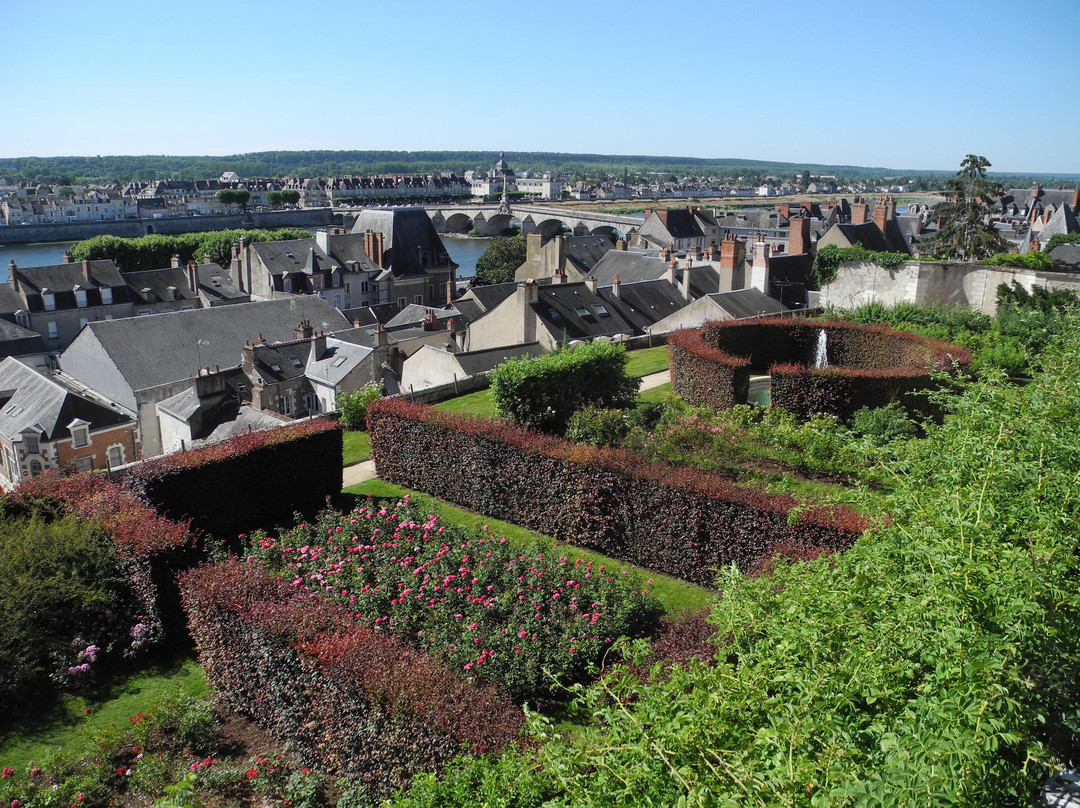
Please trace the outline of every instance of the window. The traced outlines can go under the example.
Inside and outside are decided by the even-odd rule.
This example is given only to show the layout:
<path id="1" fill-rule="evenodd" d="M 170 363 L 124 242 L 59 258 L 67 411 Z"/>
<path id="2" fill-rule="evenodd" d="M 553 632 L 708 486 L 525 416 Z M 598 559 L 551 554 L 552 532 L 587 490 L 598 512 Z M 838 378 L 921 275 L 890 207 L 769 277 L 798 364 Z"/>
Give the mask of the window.
<path id="1" fill-rule="evenodd" d="M 37 476 L 41 474 L 43 470 L 42 465 L 37 459 L 31 459 L 29 464 L 30 476 Z"/>
<path id="2" fill-rule="evenodd" d="M 9 479 L 14 480 L 19 480 L 19 468 L 14 455 L 11 450 L 5 447 L 5 455 L 7 460 L 8 474 Z"/>
<path id="3" fill-rule="evenodd" d="M 37 436 L 27 435 L 24 438 L 24 446 L 27 454 L 38 454 L 40 450 L 39 447 L 39 441 Z"/>
<path id="4" fill-rule="evenodd" d="M 604 305 L 600 304 L 594 305 L 594 309 L 597 314 L 602 317 L 606 317 L 610 315 L 608 311 Z"/>
<path id="5" fill-rule="evenodd" d="M 586 317 L 591 316 L 591 313 L 587 307 L 581 306 L 575 306 L 575 312 L 579 315 L 577 316 Z"/>
<path id="6" fill-rule="evenodd" d="M 282 415 L 291 415 L 292 406 L 290 397 L 286 396 L 279 398 L 279 410 Z"/>
<path id="7" fill-rule="evenodd" d="M 75 459 L 74 463 L 76 471 L 81 472 L 93 471 L 93 457 L 81 457 Z"/>
<path id="8" fill-rule="evenodd" d="M 46 311 L 54 311 L 56 307 L 55 295 L 47 289 L 43 288 L 41 292 L 43 301 L 43 304 Z"/>
<path id="9" fill-rule="evenodd" d="M 77 285 L 74 289 L 77 307 L 84 308 L 87 306 L 87 291 Z"/>
<path id="10" fill-rule="evenodd" d="M 85 427 L 78 427 L 73 430 L 73 443 L 74 447 L 79 448 L 84 447 L 89 445 L 88 429 Z"/>
<path id="11" fill-rule="evenodd" d="M 48 337 L 51 339 L 58 339 L 59 335 L 58 330 L 58 324 L 54 321 L 52 321 L 47 324 L 48 326 Z"/>
<path id="12" fill-rule="evenodd" d="M 421 295 L 416 295 L 418 296 L 414 296 L 414 304 L 418 305 L 422 305 L 423 303 L 423 299 Z"/>
<path id="13" fill-rule="evenodd" d="M 124 465 L 124 450 L 122 446 L 117 444 L 109 447 L 108 454 L 108 458 L 109 468 L 115 468 Z"/>
<path id="14" fill-rule="evenodd" d="M 399 309 L 404 309 L 406 305 L 406 298 L 402 297 L 397 299 L 397 305 Z"/>
<path id="15" fill-rule="evenodd" d="M 291 357 L 291 361 L 294 367 L 298 369 L 304 366 L 302 363 L 297 357 Z"/>
<path id="16" fill-rule="evenodd" d="M 319 411 L 319 405 L 320 403 L 318 397 L 313 393 L 305 393 L 305 407 L 310 414 L 317 414 Z"/>

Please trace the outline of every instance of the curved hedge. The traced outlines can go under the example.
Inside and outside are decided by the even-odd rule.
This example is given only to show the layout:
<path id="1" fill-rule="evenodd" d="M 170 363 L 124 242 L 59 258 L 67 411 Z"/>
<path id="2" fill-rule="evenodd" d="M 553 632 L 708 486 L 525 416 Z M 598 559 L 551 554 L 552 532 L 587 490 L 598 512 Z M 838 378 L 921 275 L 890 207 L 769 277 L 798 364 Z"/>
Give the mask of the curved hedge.
<path id="1" fill-rule="evenodd" d="M 718 570 L 733 563 L 749 572 L 776 554 L 811 554 L 848 547 L 868 525 L 864 519 L 846 508 L 807 507 L 792 498 L 738 486 L 730 480 L 694 469 L 651 463 L 632 451 L 583 446 L 508 423 L 455 415 L 399 399 L 383 399 L 372 406 L 368 418 L 374 460 L 382 479 L 438 496 L 493 517 L 504 519 L 553 537 L 704 586 L 713 586 Z"/>
<path id="2" fill-rule="evenodd" d="M 910 411 L 930 413 L 928 401 L 915 393 L 936 386 L 933 371 L 968 368 L 971 358 L 966 350 L 951 344 L 878 326 L 867 326 L 835 321 L 761 319 L 706 324 L 703 328 L 679 331 L 669 335 L 673 391 L 693 405 L 722 408 L 746 402 L 745 382 L 751 372 L 772 375 L 772 403 L 805 418 L 816 412 L 831 413 L 846 419 L 863 406 L 880 407 L 899 400 Z M 813 367 L 821 332 L 826 333 L 827 367 Z"/>

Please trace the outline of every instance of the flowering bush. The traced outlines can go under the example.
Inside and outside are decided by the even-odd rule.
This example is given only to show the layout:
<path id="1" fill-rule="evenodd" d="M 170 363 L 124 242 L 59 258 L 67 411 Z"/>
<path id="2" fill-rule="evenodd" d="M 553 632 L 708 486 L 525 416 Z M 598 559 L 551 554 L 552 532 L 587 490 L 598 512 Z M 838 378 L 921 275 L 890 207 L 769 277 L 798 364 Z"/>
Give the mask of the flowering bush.
<path id="1" fill-rule="evenodd" d="M 502 747 L 516 739 L 525 716 L 493 687 L 467 683 L 443 665 L 418 653 L 395 637 L 357 625 L 341 606 L 303 587 L 292 587 L 255 563 L 234 560 L 193 570 L 182 577 L 182 593 L 207 677 L 231 708 L 250 716 L 295 746 L 304 763 L 338 775 L 356 777 L 368 784 L 371 797 L 385 796 L 403 787 L 417 771 L 434 771 L 466 749 L 481 753 Z"/>
<path id="2" fill-rule="evenodd" d="M 252 543 L 250 556 L 274 571 L 293 589 L 317 591 L 339 600 L 349 615 L 374 631 L 398 636 L 423 653 L 439 659 L 466 678 L 496 683 L 520 700 L 549 695 L 553 688 L 580 680 L 619 635 L 649 633 L 659 610 L 636 575 L 560 554 L 556 547 L 537 541 L 521 548 L 486 530 L 471 533 L 439 522 L 438 516 L 418 514 L 406 498 L 392 507 L 362 506 L 347 514 L 325 510 L 315 523 L 301 525 L 274 538 L 259 534 Z"/>

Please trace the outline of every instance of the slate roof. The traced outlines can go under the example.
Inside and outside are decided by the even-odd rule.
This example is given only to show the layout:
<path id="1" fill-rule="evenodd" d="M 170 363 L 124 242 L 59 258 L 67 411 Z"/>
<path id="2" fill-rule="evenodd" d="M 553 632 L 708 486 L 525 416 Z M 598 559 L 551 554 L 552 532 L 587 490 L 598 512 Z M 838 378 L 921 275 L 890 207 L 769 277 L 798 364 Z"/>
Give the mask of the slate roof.
<path id="1" fill-rule="evenodd" d="M 12 357 L 0 361 L 0 433 L 9 439 L 17 438 L 24 430 L 31 429 L 51 440 L 70 437 L 68 425 L 77 418 L 87 421 L 92 430 L 123 423 L 130 423 L 131 419 L 121 413 L 76 393 L 56 381 Z"/>
<path id="2" fill-rule="evenodd" d="M 599 336 L 630 335 L 636 333 L 633 326 L 624 319 L 622 315 L 608 307 L 605 299 L 592 292 L 582 283 L 569 283 L 538 286 L 538 300 L 531 305 L 538 318 L 555 334 L 564 333 L 568 339 L 591 339 Z"/>
<path id="3" fill-rule="evenodd" d="M 599 285 L 608 286 L 612 284 L 615 276 L 618 276 L 623 284 L 633 283 L 646 280 L 653 280 L 664 277 L 669 265 L 660 258 L 627 251 L 611 250 L 593 267 L 589 275 L 597 280 Z"/>
<path id="4" fill-rule="evenodd" d="M 359 345 L 335 338 L 327 338 L 326 349 L 313 361 L 309 361 L 304 375 L 311 380 L 335 387 L 358 366 L 373 354 L 373 347 Z"/>
<path id="5" fill-rule="evenodd" d="M 437 308 L 413 304 L 409 304 L 385 324 L 386 329 L 392 329 L 411 326 L 418 326 L 429 319 L 429 315 L 433 313 L 437 321 L 443 323 L 448 319 L 454 319 L 464 325 L 464 319 L 461 312 L 456 309 Z"/>
<path id="6" fill-rule="evenodd" d="M 634 333 L 643 333 L 648 326 L 686 306 L 688 302 L 682 294 L 665 279 L 640 281 L 631 283 L 623 283 L 620 276 L 619 297 L 615 297 L 614 288 L 610 286 L 597 289 L 597 294 L 603 299 L 610 309 L 614 310 L 636 329 Z"/>
<path id="7" fill-rule="evenodd" d="M 88 323 L 60 358 L 61 367 L 68 371 L 67 356 L 79 367 L 70 371 L 89 385 L 92 375 L 91 360 L 100 361 L 100 351 L 85 344 L 94 340 L 124 378 L 130 389 L 136 391 L 191 378 L 200 367 L 232 367 L 236 365 L 245 341 L 253 341 L 261 334 L 267 342 L 281 342 L 294 339 L 295 328 L 304 320 L 309 321 L 315 331 L 328 333 L 349 328 L 350 324 L 328 301 L 305 296 L 222 307 L 198 309 Z"/>
<path id="8" fill-rule="evenodd" d="M 497 306 L 507 298 L 513 295 L 518 284 L 514 281 L 509 283 L 472 286 L 466 294 L 465 299 L 474 299 L 484 312 L 490 311 Z M 460 299 L 457 303 L 464 302 Z"/>
<path id="9" fill-rule="evenodd" d="M 198 265 L 196 269 L 200 295 L 205 297 L 209 305 L 223 305 L 231 303 L 250 302 L 250 295 L 240 289 L 234 282 L 229 271 L 214 263 Z"/>
<path id="10" fill-rule="evenodd" d="M 910 249 L 899 224 L 895 219 L 891 219 L 886 222 L 885 234 L 873 221 L 860 224 L 842 223 L 835 225 L 852 245 L 860 245 L 868 250 L 910 253 Z"/>
<path id="11" fill-rule="evenodd" d="M 0 317 L 0 358 L 46 352 L 48 350 L 41 335 Z"/>
<path id="12" fill-rule="evenodd" d="M 1080 271 L 1080 245 L 1064 244 L 1057 247 L 1052 251 L 1049 254 L 1053 261 L 1056 269 L 1074 271 Z"/>
<path id="13" fill-rule="evenodd" d="M 461 352 L 454 355 L 464 373 L 470 376 L 489 371 L 501 363 L 513 358 L 541 356 L 545 351 L 539 343 L 533 342 L 520 345 L 501 347 L 477 351 Z"/>
<path id="14" fill-rule="evenodd" d="M 198 293 L 190 288 L 186 268 L 167 268 L 156 270 L 124 273 L 124 277 L 136 301 L 148 303 L 178 299 L 189 300 L 199 300 Z M 175 291 L 175 298 L 170 288 Z"/>
<path id="15" fill-rule="evenodd" d="M 275 276 L 303 272 L 310 263 L 314 253 L 314 259 L 322 270 L 340 264 L 320 249 L 313 238 L 276 242 L 255 242 L 250 246 L 269 273 Z"/>
<path id="16" fill-rule="evenodd" d="M 1080 225 L 1069 204 L 1063 203 L 1055 212 L 1043 228 L 1039 232 L 1038 237 L 1043 244 L 1047 243 L 1054 234 L 1066 234 L 1080 232 Z"/>
<path id="17" fill-rule="evenodd" d="M 773 298 L 766 295 L 756 288 L 749 288 L 711 294 L 707 297 L 717 306 L 734 319 L 743 319 L 750 318 L 765 314 L 775 314 L 787 311 L 786 307 Z"/>
<path id="18" fill-rule="evenodd" d="M 582 274 L 588 274 L 589 270 L 608 252 L 613 250 L 612 242 L 606 236 L 590 236 L 586 237 L 576 237 L 568 239 L 565 246 L 567 260 Z"/>
<path id="19" fill-rule="evenodd" d="M 26 300 L 26 308 L 36 312 L 45 310 L 41 292 L 45 288 L 54 294 L 57 309 L 77 308 L 74 290 L 77 286 L 87 291 L 87 307 L 104 305 L 101 300 L 100 287 L 111 287 L 113 304 L 129 301 L 129 288 L 122 273 L 111 260 L 95 260 L 83 263 L 65 263 L 53 265 L 16 268 L 17 278 Z"/>
<path id="20" fill-rule="evenodd" d="M 703 238 L 704 234 L 692 212 L 683 208 L 656 210 L 655 215 L 659 218 L 673 239 L 688 238 Z"/>
<path id="21" fill-rule="evenodd" d="M 346 309 L 342 313 L 352 322 L 359 320 L 361 325 L 376 325 L 380 323 L 384 324 L 393 318 L 400 310 L 396 303 L 386 303 L 377 305 Z"/>
<path id="22" fill-rule="evenodd" d="M 382 261 L 383 266 L 389 266 L 395 276 L 423 274 L 430 268 L 456 268 L 444 246 L 427 213 L 422 207 L 408 207 L 387 209 L 364 209 L 358 216 L 352 230 L 352 234 L 362 234 L 369 230 L 383 233 L 384 252 L 390 250 L 389 261 Z M 420 253 L 427 253 L 432 264 L 425 268 Z"/>

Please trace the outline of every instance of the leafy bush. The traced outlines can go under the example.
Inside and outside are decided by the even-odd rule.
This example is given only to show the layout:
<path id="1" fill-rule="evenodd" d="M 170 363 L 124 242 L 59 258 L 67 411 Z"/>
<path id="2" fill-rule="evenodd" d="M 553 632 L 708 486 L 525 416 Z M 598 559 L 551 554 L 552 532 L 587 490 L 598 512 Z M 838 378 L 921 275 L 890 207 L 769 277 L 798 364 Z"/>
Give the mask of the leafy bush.
<path id="1" fill-rule="evenodd" d="M 305 523 L 276 537 L 254 536 L 249 556 L 281 576 L 294 590 L 328 591 L 370 630 L 392 634 L 464 676 L 504 688 L 520 701 L 547 696 L 570 683 L 584 679 L 589 666 L 597 664 L 614 639 L 624 634 L 639 635 L 650 631 L 658 609 L 636 576 L 560 555 L 557 549 L 539 542 L 520 548 L 481 530 L 472 534 L 415 512 L 406 499 L 392 508 L 359 507 L 347 514 L 325 510 L 314 524 Z"/>
<path id="2" fill-rule="evenodd" d="M 97 681 L 100 674 L 110 669 L 132 647 L 131 629 L 138 623 L 138 602 L 131 592 L 124 566 L 102 528 L 69 516 L 56 521 L 8 519 L 0 524 L 0 627 L 0 697 L 7 706 L 0 723 L 41 704 L 60 687 L 79 689 Z"/>
<path id="3" fill-rule="evenodd" d="M 624 411 L 587 406 L 575 412 L 569 420 L 566 430 L 566 437 L 571 440 L 595 446 L 620 446 L 630 428 Z"/>
<path id="4" fill-rule="evenodd" d="M 1048 253 L 1044 252 L 1030 252 L 1025 254 L 1007 253 L 999 253 L 983 260 L 982 264 L 990 266 L 1000 266 L 1027 269 L 1037 271 L 1053 270 L 1054 264 Z"/>
<path id="5" fill-rule="evenodd" d="M 340 412 L 340 422 L 345 429 L 352 431 L 362 431 L 366 429 L 366 418 L 368 406 L 382 396 L 383 390 L 381 383 L 372 382 L 360 390 L 356 391 L 339 393 L 336 398 L 336 404 Z"/>
<path id="6" fill-rule="evenodd" d="M 900 439 L 915 437 L 918 431 L 916 426 L 898 403 L 894 402 L 884 407 L 875 408 L 865 407 L 855 413 L 852 420 L 852 426 L 854 431 L 875 443 L 881 445 Z"/>
<path id="7" fill-rule="evenodd" d="M 818 288 L 822 287 L 836 278 L 840 264 L 846 261 L 859 262 L 872 262 L 883 268 L 893 268 L 907 261 L 913 260 L 910 254 L 868 250 L 858 245 L 844 248 L 833 245 L 826 245 L 818 249 L 813 266 Z"/>
<path id="8" fill-rule="evenodd" d="M 526 261 L 527 251 L 524 237 L 516 235 L 508 238 L 501 236 L 494 238 L 485 252 L 477 259 L 474 285 L 484 285 L 514 282 L 516 270 Z"/>
<path id="9" fill-rule="evenodd" d="M 168 268 L 174 255 L 179 255 L 182 265 L 193 259 L 200 265 L 208 252 L 212 260 L 224 267 L 229 265 L 231 258 L 231 246 L 243 236 L 252 241 L 278 241 L 311 238 L 311 233 L 305 230 L 291 229 L 268 230 L 253 229 L 201 232 L 170 235 L 153 234 L 136 238 L 125 238 L 108 235 L 101 235 L 78 242 L 71 249 L 75 261 L 113 259 L 123 271 L 144 271 Z"/>
<path id="10" fill-rule="evenodd" d="M 1080 244 L 1080 233 L 1071 233 L 1067 234 L 1059 233 L 1055 233 L 1050 239 L 1043 249 L 1047 253 L 1051 252 L 1059 246 L 1066 244 Z"/>
<path id="11" fill-rule="evenodd" d="M 605 342 L 591 342 L 572 348 L 563 348 L 541 356 L 512 359 L 497 366 L 491 375 L 491 387 L 496 408 L 500 416 L 509 417 L 530 428 L 562 435 L 570 416 L 583 406 L 628 407 L 636 393 L 639 382 L 625 374 L 626 356 L 623 346 Z"/>

